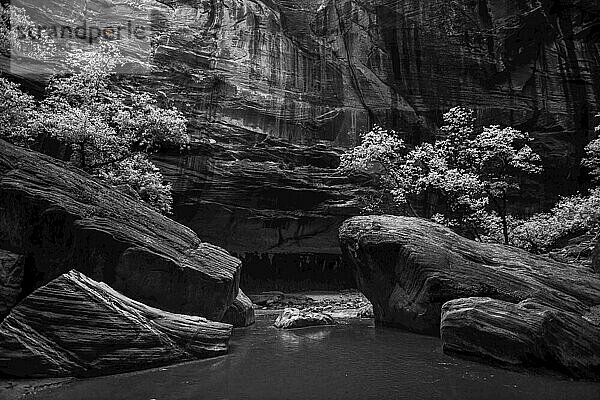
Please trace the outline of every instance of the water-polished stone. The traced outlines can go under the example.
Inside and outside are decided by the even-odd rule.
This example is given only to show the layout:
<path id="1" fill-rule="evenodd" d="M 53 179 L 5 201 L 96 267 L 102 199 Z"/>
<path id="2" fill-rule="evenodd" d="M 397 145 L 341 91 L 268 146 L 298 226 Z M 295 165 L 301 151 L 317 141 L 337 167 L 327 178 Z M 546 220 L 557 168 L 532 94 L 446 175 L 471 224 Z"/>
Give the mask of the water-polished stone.
<path id="1" fill-rule="evenodd" d="M 312 326 L 331 325 L 335 324 L 334 318 L 327 314 L 311 312 L 301 311 L 295 308 L 286 308 L 278 317 L 274 323 L 274 326 L 281 329 L 292 329 Z"/>
<path id="2" fill-rule="evenodd" d="M 0 372 L 11 376 L 27 377 L 89 376 L 124 372 L 226 354 L 232 329 L 231 325 L 209 321 L 204 318 L 170 313 L 139 303 L 117 292 L 104 283 L 97 282 L 74 270 L 55 279 L 32 293 L 15 307 L 0 325 Z"/>

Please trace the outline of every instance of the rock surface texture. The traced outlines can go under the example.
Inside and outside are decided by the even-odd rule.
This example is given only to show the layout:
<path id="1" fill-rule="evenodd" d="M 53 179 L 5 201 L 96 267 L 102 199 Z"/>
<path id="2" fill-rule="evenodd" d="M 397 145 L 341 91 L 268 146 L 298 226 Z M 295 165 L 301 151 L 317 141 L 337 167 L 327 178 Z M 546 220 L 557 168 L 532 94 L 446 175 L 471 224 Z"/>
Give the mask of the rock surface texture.
<path id="1" fill-rule="evenodd" d="M 432 136 L 444 112 L 457 104 L 476 108 L 480 124 L 506 124 L 531 132 L 535 149 L 543 158 L 546 167 L 539 181 L 529 183 L 528 203 L 551 205 L 559 194 L 576 191 L 582 147 L 593 134 L 594 115 L 600 104 L 600 8 L 594 0 L 577 0 L 534 2 L 523 1 L 371 0 L 226 0 L 219 2 L 170 2 L 173 8 L 160 11 L 164 21 L 154 62 L 160 73 L 149 76 L 148 83 L 191 116 L 197 139 L 208 142 L 184 155 L 159 155 L 161 169 L 174 184 L 176 218 L 196 231 L 201 238 L 241 255 L 248 273 L 258 268 L 272 275 L 293 266 L 317 277 L 324 263 L 328 281 L 345 278 L 339 267 L 339 251 L 336 245 L 337 230 L 345 218 L 359 214 L 355 198 L 363 189 L 354 182 L 335 173 L 340 149 L 356 144 L 358 133 L 377 124 L 395 129 L 411 144 Z M 221 235 L 225 226 L 229 235 Z"/>
<path id="2" fill-rule="evenodd" d="M 22 292 L 25 269 L 24 257 L 4 250 L 0 250 L 0 321 L 7 315 L 10 310 L 18 301 Z"/>
<path id="3" fill-rule="evenodd" d="M 222 322 L 230 324 L 236 327 L 246 327 L 252 325 L 255 321 L 255 314 L 252 302 L 240 289 L 236 298 L 232 305 L 227 310 L 222 320 Z"/>
<path id="4" fill-rule="evenodd" d="M 139 83 L 152 89 L 164 104 L 177 106 L 190 117 L 195 143 L 188 155 L 162 153 L 158 156 L 160 167 L 175 186 L 175 217 L 197 232 L 200 238 L 243 256 L 248 271 L 255 266 L 270 273 L 300 265 L 308 271 L 340 271 L 336 231 L 346 217 L 359 214 L 353 200 L 361 187 L 335 173 L 340 149 L 357 143 L 358 133 L 376 124 L 395 129 L 411 144 L 430 137 L 440 123 L 443 112 L 456 105 L 476 107 L 480 123 L 508 124 L 533 133 L 535 150 L 544 157 L 545 171 L 539 182 L 531 182 L 530 203 L 550 205 L 557 195 L 576 190 L 583 147 L 593 132 L 593 114 L 598 110 L 600 91 L 600 7 L 595 0 L 502 1 L 482 0 L 235 0 L 162 1 L 144 0 L 142 6 L 129 9 L 119 2 L 119 14 L 128 20 L 150 20 L 155 48 L 151 73 L 120 82 L 125 91 Z M 47 0 L 39 13 L 62 9 L 57 0 Z M 68 9 L 70 19 L 77 11 Z M 326 280 L 339 277 L 334 272 Z"/>
<path id="5" fill-rule="evenodd" d="M 241 262 L 221 248 L 200 241 L 193 231 L 151 210 L 141 202 L 104 184 L 57 160 L 15 147 L 0 140 L 0 247 L 28 257 L 28 286 L 35 288 L 74 268 L 96 280 L 104 282 L 125 295 L 146 304 L 173 312 L 202 316 L 219 321 L 237 296 Z"/>
<path id="6" fill-rule="evenodd" d="M 516 364 L 551 366 L 581 377 L 599 377 L 600 357 L 598 351 L 600 344 L 598 311 L 600 307 L 600 276 L 590 269 L 561 263 L 514 248 L 476 242 L 461 237 L 442 226 L 429 221 L 407 217 L 372 216 L 350 218 L 340 229 L 341 248 L 348 265 L 353 268 L 360 289 L 372 303 L 376 321 L 424 334 L 439 335 L 441 322 L 441 334 L 445 350 Z"/>
<path id="7" fill-rule="evenodd" d="M 76 271 L 70 271 L 35 291 L 15 307 L 0 325 L 0 372 L 17 377 L 42 377 L 87 376 L 118 373 L 226 354 L 231 330 L 231 325 L 209 321 L 204 318 L 170 313 L 136 302 L 122 295 L 103 283 L 96 282 Z"/>
<path id="8" fill-rule="evenodd" d="M 593 313 L 582 315 L 576 312 L 565 311 L 533 300 L 526 300 L 517 304 L 500 300 L 479 297 L 457 299 L 445 303 L 442 309 L 441 328 L 441 335 L 444 351 L 498 361 L 508 365 L 542 366 L 555 368 L 575 377 L 595 379 L 600 379 L 600 319 Z"/>
<path id="9" fill-rule="evenodd" d="M 301 311 L 295 308 L 286 308 L 278 317 L 274 323 L 274 327 L 281 329 L 292 329 L 308 327 L 312 326 L 331 325 L 335 324 L 334 318 L 327 314 L 311 312 Z"/>

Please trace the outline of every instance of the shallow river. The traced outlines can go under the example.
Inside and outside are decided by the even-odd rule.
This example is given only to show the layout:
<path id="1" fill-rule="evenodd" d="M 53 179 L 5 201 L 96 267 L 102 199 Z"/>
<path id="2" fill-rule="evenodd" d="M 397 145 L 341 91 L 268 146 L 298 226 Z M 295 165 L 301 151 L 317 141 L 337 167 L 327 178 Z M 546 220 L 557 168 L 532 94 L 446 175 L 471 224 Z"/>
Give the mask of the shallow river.
<path id="1" fill-rule="evenodd" d="M 33 399 L 154 399 L 158 400 L 179 399 L 255 399 L 259 400 L 278 399 L 358 399 L 515 399 L 539 400 L 561 399 L 600 399 L 600 383 L 576 382 L 556 376 L 509 371 L 447 356 L 442 354 L 439 339 L 416 335 L 392 329 L 376 328 L 371 321 L 353 321 L 333 327 L 304 329 L 293 331 L 279 331 L 269 326 L 274 317 L 261 316 L 253 327 L 236 331 L 232 339 L 230 354 L 223 357 L 137 373 L 76 381 L 61 387 L 40 391 Z"/>

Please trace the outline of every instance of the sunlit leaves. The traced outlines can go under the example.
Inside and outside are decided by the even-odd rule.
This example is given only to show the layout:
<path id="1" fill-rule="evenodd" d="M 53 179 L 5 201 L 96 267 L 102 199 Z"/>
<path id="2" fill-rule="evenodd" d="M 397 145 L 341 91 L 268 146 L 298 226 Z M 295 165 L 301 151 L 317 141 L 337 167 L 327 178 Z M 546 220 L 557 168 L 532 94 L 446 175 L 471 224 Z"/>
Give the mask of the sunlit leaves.
<path id="1" fill-rule="evenodd" d="M 585 147 L 586 155 L 582 162 L 583 165 L 590 169 L 591 174 L 596 181 L 600 180 L 600 138 L 596 138 L 598 139 L 593 140 Z M 595 132 L 600 132 L 600 125 L 595 128 Z M 600 119 L 600 114 L 596 116 Z"/>
<path id="2" fill-rule="evenodd" d="M 28 147 L 33 142 L 34 138 L 29 128 L 35 113 L 35 102 L 33 97 L 23 92 L 17 84 L 11 82 L 4 78 L 0 78 L 0 138 L 21 146 Z"/>
<path id="3" fill-rule="evenodd" d="M 172 197 L 171 192 L 171 184 L 163 182 L 163 178 L 158 168 L 149 160 L 145 154 L 137 153 L 131 157 L 121 161 L 113 163 L 98 171 L 98 175 L 102 178 L 115 186 L 128 185 L 145 201 L 161 212 L 167 214 L 171 212 Z"/>
<path id="4" fill-rule="evenodd" d="M 350 169 L 368 171 L 373 171 L 384 170 L 388 172 L 396 164 L 398 159 L 405 151 L 405 145 L 403 141 L 397 137 L 395 132 L 382 129 L 376 125 L 373 130 L 361 135 L 361 144 L 345 154 L 341 158 L 341 168 L 346 170 Z"/>
<path id="5" fill-rule="evenodd" d="M 114 47 L 107 45 L 91 51 L 76 50 L 70 54 L 70 65 L 78 72 L 65 76 L 56 76 L 47 87 L 47 96 L 37 104 L 31 96 L 25 94 L 14 84 L 0 78 L 1 104 L 0 137 L 20 145 L 26 145 L 40 138 L 51 138 L 67 146 L 68 151 L 66 155 L 74 165 L 115 185 L 127 185 L 152 207 L 164 213 L 170 212 L 172 200 L 170 184 L 164 183 L 160 172 L 147 156 L 165 145 L 174 145 L 184 149 L 191 142 L 187 130 L 187 120 L 176 108 L 162 109 L 151 95 L 144 92 L 122 95 L 111 90 L 112 71 L 120 61 L 120 55 Z"/>
<path id="6" fill-rule="evenodd" d="M 394 134 L 380 128 L 376 128 L 363 136 L 363 142 L 342 157 L 342 169 L 357 169 L 382 175 L 380 181 L 385 183 L 385 188 L 397 204 L 407 204 L 411 210 L 420 209 L 418 202 L 423 200 L 427 201 L 425 216 L 429 216 L 468 236 L 479 238 L 493 226 L 497 229 L 498 225 L 491 222 L 499 220 L 506 234 L 509 219 L 507 205 L 510 193 L 519 191 L 522 175 L 541 172 L 540 158 L 528 144 L 531 140 L 527 133 L 508 127 L 490 126 L 478 131 L 475 126 L 474 111 L 456 106 L 443 116 L 445 124 L 440 130 L 437 140 L 433 143 L 424 143 L 409 151 L 401 140 Z"/>
<path id="7" fill-rule="evenodd" d="M 40 34 L 38 28 L 27 14 L 25 9 L 8 4 L 0 4 L 0 54 L 4 56 L 21 57 L 25 57 L 38 60 L 43 60 L 51 57 L 55 54 L 57 45 L 54 39 L 48 35 Z"/>
<path id="8" fill-rule="evenodd" d="M 557 204 L 549 212 L 536 214 L 516 227 L 512 233 L 512 243 L 518 246 L 536 252 L 546 252 L 557 246 L 562 239 L 579 234 L 586 233 L 595 235 L 599 232 L 600 222 L 600 188 L 592 189 L 589 196 L 578 195 L 561 198 Z"/>
<path id="9" fill-rule="evenodd" d="M 122 108 L 113 116 L 113 121 L 123 135 L 130 138 L 137 148 L 147 151 L 151 151 L 155 149 L 157 145 L 164 143 L 172 143 L 184 147 L 189 143 L 190 139 L 186 128 L 187 120 L 176 108 L 168 109 L 163 109 L 158 107 L 154 98 L 145 92 L 140 94 L 134 94 L 131 98 L 131 105 Z"/>

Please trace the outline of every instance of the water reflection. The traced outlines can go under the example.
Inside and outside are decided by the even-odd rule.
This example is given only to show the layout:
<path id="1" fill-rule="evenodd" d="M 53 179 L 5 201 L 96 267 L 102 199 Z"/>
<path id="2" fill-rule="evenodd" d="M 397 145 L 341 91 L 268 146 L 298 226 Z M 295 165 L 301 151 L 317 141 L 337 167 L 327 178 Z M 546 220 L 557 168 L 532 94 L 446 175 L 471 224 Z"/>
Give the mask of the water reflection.
<path id="1" fill-rule="evenodd" d="M 575 399 L 579 400 L 600 399 L 600 384 L 588 382 L 573 382 L 555 377 L 514 372 L 449 357 L 443 354 L 438 339 L 382 328 L 376 328 L 364 322 L 329 327 L 309 328 L 291 331 L 283 331 L 273 328 L 271 318 L 262 317 L 256 326 L 236 331 L 232 337 L 230 354 L 219 358 L 133 374 L 78 381 L 61 388 L 42 391 L 32 398 L 39 399 L 92 400 L 149 399 L 154 398 L 163 400 L 230 399 L 268 400 L 273 399 L 307 400 L 332 399 L 366 400 L 371 399 L 461 399 L 525 399 L 530 400 Z"/>

